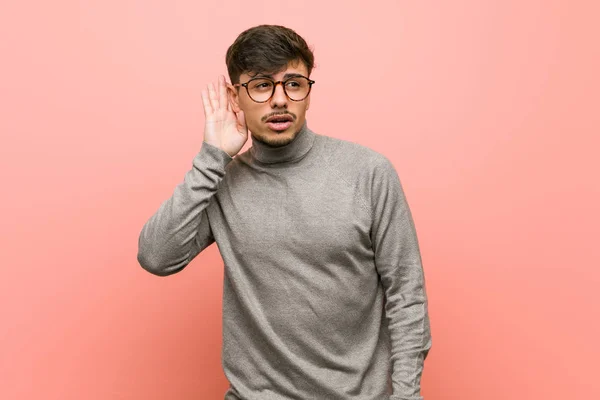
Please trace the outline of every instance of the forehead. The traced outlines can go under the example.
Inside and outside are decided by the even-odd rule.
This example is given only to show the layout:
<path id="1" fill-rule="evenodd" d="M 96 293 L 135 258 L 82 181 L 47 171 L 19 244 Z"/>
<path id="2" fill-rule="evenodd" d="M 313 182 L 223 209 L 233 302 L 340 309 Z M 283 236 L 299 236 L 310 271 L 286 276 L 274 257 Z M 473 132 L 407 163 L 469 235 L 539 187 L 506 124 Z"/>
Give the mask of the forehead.
<path id="1" fill-rule="evenodd" d="M 256 72 L 244 72 L 240 77 L 241 81 L 247 80 L 258 76 L 263 77 L 269 77 L 275 80 L 279 80 L 284 79 L 285 75 L 296 74 L 300 74 L 307 77 L 308 72 L 305 64 L 302 61 L 298 60 L 296 61 L 290 61 L 286 67 L 275 73 L 263 72 L 260 71 Z"/>

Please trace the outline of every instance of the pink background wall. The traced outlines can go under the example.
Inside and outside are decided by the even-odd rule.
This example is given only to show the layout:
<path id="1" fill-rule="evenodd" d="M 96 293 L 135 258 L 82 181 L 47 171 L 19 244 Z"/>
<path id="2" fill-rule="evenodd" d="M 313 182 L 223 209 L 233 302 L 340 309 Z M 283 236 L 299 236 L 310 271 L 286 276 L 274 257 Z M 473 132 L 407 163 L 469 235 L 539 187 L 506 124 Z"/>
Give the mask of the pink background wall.
<path id="1" fill-rule="evenodd" d="M 0 173 L 2 177 L 0 280 L 0 399 L 222 399 L 227 386 L 220 362 L 222 261 L 214 244 L 178 274 L 163 279 L 147 273 L 136 263 L 137 239 L 143 225 L 183 178 L 201 145 L 204 121 L 200 89 L 225 71 L 224 52 L 242 30 L 261 23 L 280 23 L 297 30 L 314 48 L 317 65 L 308 122 L 314 132 L 362 143 L 390 157 L 401 176 L 417 226 L 428 286 L 433 344 L 422 380 L 425 399 L 497 400 L 516 399 L 600 399 L 598 374 L 600 326 L 599 181 L 600 84 L 599 7 L 595 1 L 380 1 L 364 2 L 116 1 L 8 1 L 0 3 Z"/>

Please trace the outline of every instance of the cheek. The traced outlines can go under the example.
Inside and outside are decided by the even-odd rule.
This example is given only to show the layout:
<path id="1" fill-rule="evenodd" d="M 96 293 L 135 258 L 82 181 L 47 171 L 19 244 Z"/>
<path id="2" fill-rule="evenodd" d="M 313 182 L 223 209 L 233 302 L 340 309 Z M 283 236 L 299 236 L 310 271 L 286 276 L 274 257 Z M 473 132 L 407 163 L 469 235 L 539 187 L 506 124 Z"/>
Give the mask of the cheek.
<path id="1" fill-rule="evenodd" d="M 259 104 L 253 102 L 252 104 L 240 103 L 240 107 L 244 112 L 246 122 L 251 131 L 254 129 L 255 130 L 260 127 L 262 117 L 270 112 L 270 109 L 265 109 L 264 105 Z"/>
<path id="2" fill-rule="evenodd" d="M 240 103 L 240 107 L 244 113 L 247 119 L 255 119 L 256 115 L 260 114 L 260 107 L 257 107 L 257 103 L 255 103 L 248 99 L 243 99 Z"/>
<path id="3" fill-rule="evenodd" d="M 294 111 L 297 115 L 299 117 L 304 116 L 306 111 L 308 107 L 308 104 L 304 103 L 302 104 L 298 104 L 298 105 Z"/>

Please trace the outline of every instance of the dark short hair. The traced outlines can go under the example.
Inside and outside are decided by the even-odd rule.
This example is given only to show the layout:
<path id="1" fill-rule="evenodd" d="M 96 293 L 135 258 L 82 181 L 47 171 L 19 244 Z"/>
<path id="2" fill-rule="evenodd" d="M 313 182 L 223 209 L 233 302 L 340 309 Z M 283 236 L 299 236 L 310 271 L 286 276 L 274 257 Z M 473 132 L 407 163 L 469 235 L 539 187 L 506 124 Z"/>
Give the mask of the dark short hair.
<path id="1" fill-rule="evenodd" d="M 259 73 L 274 74 L 285 68 L 289 62 L 299 60 L 305 64 L 309 77 L 314 65 L 314 55 L 304 39 L 293 30 L 279 25 L 260 25 L 248 29 L 241 33 L 227 50 L 226 57 L 226 63 L 231 83 L 238 83 L 241 73 L 255 74 Z"/>

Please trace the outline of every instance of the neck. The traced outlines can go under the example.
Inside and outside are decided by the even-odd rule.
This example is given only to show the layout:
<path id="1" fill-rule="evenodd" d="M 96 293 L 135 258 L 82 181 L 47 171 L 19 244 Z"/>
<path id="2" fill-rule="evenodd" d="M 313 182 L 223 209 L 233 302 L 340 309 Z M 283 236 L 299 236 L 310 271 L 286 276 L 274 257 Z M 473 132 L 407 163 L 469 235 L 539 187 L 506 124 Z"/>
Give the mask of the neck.
<path id="1" fill-rule="evenodd" d="M 301 128 L 293 140 L 286 145 L 279 147 L 271 147 L 257 140 L 252 136 L 252 153 L 253 158 L 262 163 L 267 164 L 282 163 L 294 161 L 304 157 L 311 148 L 314 142 L 315 133 L 308 129 L 306 119 Z"/>

